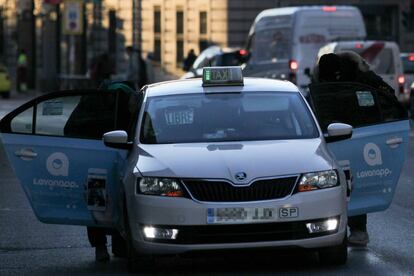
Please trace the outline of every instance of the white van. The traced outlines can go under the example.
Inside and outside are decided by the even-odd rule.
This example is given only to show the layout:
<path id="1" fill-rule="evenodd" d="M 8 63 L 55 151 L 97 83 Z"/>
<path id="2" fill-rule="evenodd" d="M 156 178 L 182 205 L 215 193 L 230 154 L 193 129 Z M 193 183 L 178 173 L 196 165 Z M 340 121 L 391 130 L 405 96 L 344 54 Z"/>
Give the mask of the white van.
<path id="1" fill-rule="evenodd" d="M 303 91 L 310 82 L 308 71 L 314 66 L 319 49 L 324 45 L 332 41 L 339 40 L 362 39 L 366 36 L 364 21 L 358 8 L 350 6 L 304 6 L 298 7 L 276 8 L 262 11 L 256 18 L 251 28 L 248 39 L 247 47 L 250 57 L 244 70 L 244 76 L 264 77 L 289 80 L 296 84 Z"/>
<path id="2" fill-rule="evenodd" d="M 318 60 L 323 54 L 334 53 L 345 51 L 353 51 L 360 55 L 369 63 L 372 70 L 377 74 L 388 84 L 394 89 L 395 94 L 399 101 L 405 105 L 409 104 L 410 97 L 410 93 L 406 93 L 404 88 L 405 80 L 400 54 L 399 46 L 395 42 L 387 41 L 342 41 L 329 43 L 320 49 L 318 53 Z"/>

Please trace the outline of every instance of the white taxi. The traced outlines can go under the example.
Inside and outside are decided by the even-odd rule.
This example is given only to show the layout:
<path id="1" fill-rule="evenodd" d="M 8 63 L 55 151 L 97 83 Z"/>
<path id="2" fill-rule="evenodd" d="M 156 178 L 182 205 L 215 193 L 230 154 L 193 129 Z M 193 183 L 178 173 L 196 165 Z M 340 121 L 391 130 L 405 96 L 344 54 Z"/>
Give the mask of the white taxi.
<path id="1" fill-rule="evenodd" d="M 314 113 L 296 86 L 289 82 L 265 79 L 243 78 L 240 67 L 204 68 L 203 79 L 179 80 L 146 86 L 141 92 L 134 91 L 121 84 L 115 84 L 107 91 L 62 91 L 39 97 L 10 113 L 0 123 L 1 138 L 16 173 L 38 218 L 45 223 L 71 224 L 104 227 L 118 230 L 125 240 L 130 268 L 140 268 L 142 259 L 150 256 L 212 250 L 255 248 L 304 248 L 318 250 L 321 262 L 341 265 L 347 260 L 347 216 L 384 210 L 391 202 L 403 163 L 409 127 L 406 114 L 396 99 L 361 84 L 322 84 L 310 87 Z M 350 170 L 354 176 L 351 202 L 346 203 L 350 192 L 345 172 L 349 175 Z"/>

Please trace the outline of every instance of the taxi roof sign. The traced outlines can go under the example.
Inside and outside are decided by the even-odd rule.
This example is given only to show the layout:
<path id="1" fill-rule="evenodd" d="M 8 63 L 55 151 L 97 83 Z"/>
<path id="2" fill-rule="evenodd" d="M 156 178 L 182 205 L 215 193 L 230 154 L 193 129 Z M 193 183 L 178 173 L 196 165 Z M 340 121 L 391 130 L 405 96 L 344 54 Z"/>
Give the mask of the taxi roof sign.
<path id="1" fill-rule="evenodd" d="M 243 81 L 242 68 L 239 66 L 229 66 L 225 67 L 203 67 L 203 87 L 214 86 L 243 86 Z"/>

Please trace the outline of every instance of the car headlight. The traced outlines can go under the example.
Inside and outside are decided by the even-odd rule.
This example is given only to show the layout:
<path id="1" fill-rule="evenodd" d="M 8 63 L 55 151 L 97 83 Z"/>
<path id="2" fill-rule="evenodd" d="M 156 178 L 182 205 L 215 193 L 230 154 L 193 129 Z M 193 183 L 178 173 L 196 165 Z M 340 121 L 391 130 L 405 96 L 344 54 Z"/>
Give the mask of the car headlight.
<path id="1" fill-rule="evenodd" d="M 179 182 L 175 179 L 163 178 L 159 178 L 146 177 L 137 179 L 137 192 L 141 194 L 150 195 L 162 196 L 175 197 L 180 197 L 184 196 L 184 193 Z"/>
<path id="2" fill-rule="evenodd" d="M 300 192 L 313 191 L 311 190 L 323 189 L 332 187 L 337 186 L 339 185 L 339 181 L 337 173 L 335 170 L 329 170 L 327 171 L 315 172 L 303 174 L 301 178 L 299 183 L 298 190 Z"/>

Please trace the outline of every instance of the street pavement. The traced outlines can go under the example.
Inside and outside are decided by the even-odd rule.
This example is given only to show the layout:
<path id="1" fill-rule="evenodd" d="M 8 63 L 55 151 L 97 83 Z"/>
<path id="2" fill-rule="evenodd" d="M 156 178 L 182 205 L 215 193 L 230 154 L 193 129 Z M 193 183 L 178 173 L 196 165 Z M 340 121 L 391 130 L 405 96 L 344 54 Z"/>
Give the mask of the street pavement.
<path id="1" fill-rule="evenodd" d="M 349 259 L 347 265 L 340 267 L 328 267 L 320 265 L 316 255 L 311 253 L 293 253 L 252 251 L 225 255 L 199 256 L 192 258 L 183 258 L 171 257 L 158 259 L 153 271 L 147 273 L 162 275 L 166 274 L 175 275 L 271 275 L 278 274 L 313 275 L 414 275 L 414 169 L 414 134 L 411 134 L 407 158 L 392 206 L 386 211 L 369 215 L 368 224 L 371 241 L 367 248 L 349 248 Z M 4 149 L 0 147 L 0 275 L 64 275 L 127 274 L 126 261 L 113 257 L 109 263 L 99 264 L 94 263 L 94 252 L 88 243 L 85 227 L 42 224 L 36 219 L 26 197 L 5 156 Z M 29 99 L 33 95 L 0 101 L 0 116 Z"/>

